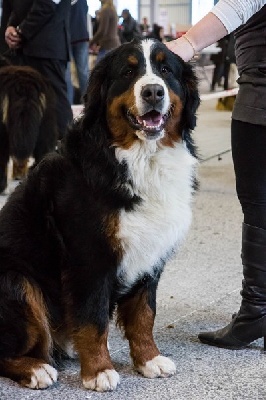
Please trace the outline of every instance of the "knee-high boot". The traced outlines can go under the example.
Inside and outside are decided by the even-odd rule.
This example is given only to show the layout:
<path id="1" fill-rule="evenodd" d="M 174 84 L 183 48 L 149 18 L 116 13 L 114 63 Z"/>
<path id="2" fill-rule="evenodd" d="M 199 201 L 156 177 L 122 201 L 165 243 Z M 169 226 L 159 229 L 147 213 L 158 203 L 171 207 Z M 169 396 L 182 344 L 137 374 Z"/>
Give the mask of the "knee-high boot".
<path id="1" fill-rule="evenodd" d="M 233 318 L 231 322 L 225 327 L 219 330 L 212 332 L 204 332 L 199 334 L 199 338 L 201 342 L 214 346 L 232 349 L 241 349 L 255 340 L 264 336 L 264 347 L 265 349 L 266 327 L 266 230 L 248 225 L 244 223 L 242 234 L 242 252 L 243 272 L 244 278 L 242 284 L 242 292 L 241 290 L 242 300 L 240 310 Z"/>

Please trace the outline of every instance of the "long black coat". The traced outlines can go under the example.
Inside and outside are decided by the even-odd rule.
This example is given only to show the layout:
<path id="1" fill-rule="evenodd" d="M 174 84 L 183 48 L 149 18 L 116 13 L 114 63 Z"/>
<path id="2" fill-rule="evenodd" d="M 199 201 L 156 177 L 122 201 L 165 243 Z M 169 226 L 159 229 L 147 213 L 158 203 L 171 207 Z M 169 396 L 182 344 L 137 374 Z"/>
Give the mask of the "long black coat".
<path id="1" fill-rule="evenodd" d="M 69 20 L 71 4 L 71 0 L 63 0 L 59 1 L 47 0 L 9 0 L 10 10 L 10 17 L 8 21 L 8 25 L 19 26 L 23 36 L 24 41 L 23 48 L 23 53 L 29 56 L 41 58 L 47 58 L 65 60 L 69 60 Z"/>

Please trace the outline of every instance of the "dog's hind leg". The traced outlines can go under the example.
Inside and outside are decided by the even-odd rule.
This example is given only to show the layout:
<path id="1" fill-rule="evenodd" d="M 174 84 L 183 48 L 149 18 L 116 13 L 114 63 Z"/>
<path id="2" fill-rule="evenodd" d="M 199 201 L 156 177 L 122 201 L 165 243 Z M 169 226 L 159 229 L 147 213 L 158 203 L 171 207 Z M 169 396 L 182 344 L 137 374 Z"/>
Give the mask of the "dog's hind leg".
<path id="1" fill-rule="evenodd" d="M 57 379 L 57 371 L 49 364 L 50 360 L 50 354 L 52 345 L 49 325 L 46 308 L 40 291 L 31 283 L 18 273 L 13 271 L 1 275 L 0 284 L 0 375 L 12 379 L 25 386 L 35 389 L 42 389 L 51 386 Z"/>
<path id="2" fill-rule="evenodd" d="M 119 301 L 117 316 L 118 325 L 124 330 L 125 336 L 129 341 L 130 349 L 130 353 L 136 370 L 147 378 L 164 377 L 173 375 L 176 371 L 175 364 L 168 358 L 161 355 L 154 341 L 153 334 L 153 330 L 156 307 L 156 291 L 157 283 L 152 280 L 134 290 L 131 295 L 127 295 Z"/>

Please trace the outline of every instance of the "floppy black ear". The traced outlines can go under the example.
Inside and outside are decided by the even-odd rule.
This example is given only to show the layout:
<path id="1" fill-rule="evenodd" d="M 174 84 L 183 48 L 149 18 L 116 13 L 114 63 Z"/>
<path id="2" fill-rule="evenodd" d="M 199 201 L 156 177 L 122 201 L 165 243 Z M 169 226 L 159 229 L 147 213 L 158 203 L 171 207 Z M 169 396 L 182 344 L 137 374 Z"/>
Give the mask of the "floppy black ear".
<path id="1" fill-rule="evenodd" d="M 185 96 L 183 114 L 181 123 L 184 131 L 187 132 L 194 129 L 196 125 L 196 112 L 199 106 L 200 102 L 198 87 L 198 80 L 192 67 L 189 63 L 184 63 L 183 69 L 182 80 L 182 84 Z"/>
<path id="2" fill-rule="evenodd" d="M 108 54 L 94 67 L 91 73 L 89 78 L 87 90 L 84 96 L 84 106 L 85 104 L 84 120 L 86 120 L 86 124 L 90 123 L 90 126 L 100 119 L 103 120 L 106 114 L 106 102 L 108 86 L 110 66 L 112 62 L 112 56 L 110 52 L 110 55 Z"/>

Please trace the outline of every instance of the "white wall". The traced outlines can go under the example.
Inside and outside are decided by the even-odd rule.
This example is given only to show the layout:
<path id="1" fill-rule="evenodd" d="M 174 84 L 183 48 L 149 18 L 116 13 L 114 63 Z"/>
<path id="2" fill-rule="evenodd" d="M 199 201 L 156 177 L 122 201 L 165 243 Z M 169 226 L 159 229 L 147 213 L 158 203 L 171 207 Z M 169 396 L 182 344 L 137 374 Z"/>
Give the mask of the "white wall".
<path id="1" fill-rule="evenodd" d="M 125 8 L 128 8 L 135 19 L 138 19 L 138 3 L 140 7 L 140 22 L 144 16 L 148 17 L 149 22 L 152 23 L 156 22 L 159 23 L 161 18 L 165 21 L 167 19 L 168 26 L 175 25 L 178 27 L 194 24 L 213 7 L 215 0 L 114 0 L 114 3 L 117 9 L 118 15 L 121 15 L 121 11 Z M 88 0 L 89 10 L 90 15 L 95 16 L 95 11 L 99 9 L 101 5 L 100 0 Z"/>
<path id="2" fill-rule="evenodd" d="M 121 15 L 122 10 L 125 9 L 129 9 L 129 11 L 133 17 L 133 18 L 137 20 L 138 18 L 138 0 L 116 0 L 116 4 L 118 15 Z"/>
<path id="3" fill-rule="evenodd" d="M 197 22 L 205 15 L 209 12 L 214 5 L 214 0 L 192 0 L 192 23 L 193 25 Z"/>

